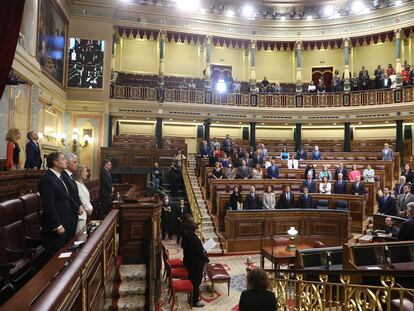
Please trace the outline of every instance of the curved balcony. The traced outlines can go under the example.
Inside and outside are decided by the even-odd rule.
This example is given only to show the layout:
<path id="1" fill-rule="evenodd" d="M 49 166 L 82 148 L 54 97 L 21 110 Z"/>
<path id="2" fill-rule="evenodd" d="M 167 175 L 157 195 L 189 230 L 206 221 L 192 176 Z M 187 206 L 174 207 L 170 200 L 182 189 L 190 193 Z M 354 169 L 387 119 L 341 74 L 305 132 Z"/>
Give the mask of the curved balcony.
<path id="1" fill-rule="evenodd" d="M 262 93 L 252 94 L 243 92 L 241 93 L 228 93 L 208 92 L 198 89 L 187 89 L 165 88 L 164 98 L 163 102 L 190 103 L 219 105 L 255 107 L 315 108 L 343 107 L 352 106 L 367 106 L 382 105 L 414 101 L 414 86 L 398 89 L 381 89 L 361 91 L 346 93 L 342 92 L 334 93 L 315 94 L 303 93 L 302 95 L 290 94 L 272 95 L 274 94 Z M 158 101 L 160 95 L 155 87 L 112 84 L 110 90 L 110 98 L 126 100 Z"/>

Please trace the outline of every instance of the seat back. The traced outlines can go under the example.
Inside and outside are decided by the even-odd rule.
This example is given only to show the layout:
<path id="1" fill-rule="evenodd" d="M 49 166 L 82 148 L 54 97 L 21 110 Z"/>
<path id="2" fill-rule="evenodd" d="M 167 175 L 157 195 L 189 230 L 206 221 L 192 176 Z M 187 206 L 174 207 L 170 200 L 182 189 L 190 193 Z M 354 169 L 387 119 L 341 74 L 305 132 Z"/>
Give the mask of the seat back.
<path id="1" fill-rule="evenodd" d="M 41 238 L 42 235 L 41 230 L 41 223 L 40 212 L 41 206 L 40 195 L 32 193 L 31 194 L 27 194 L 20 197 L 23 205 L 23 220 L 25 232 L 26 235 L 32 238 Z"/>
<path id="2" fill-rule="evenodd" d="M 286 246 L 290 244 L 290 239 L 287 237 L 274 237 L 272 238 L 273 242 L 273 246 Z"/>
<path id="3" fill-rule="evenodd" d="M 348 210 L 348 202 L 344 200 L 336 200 L 335 203 L 335 208 L 339 210 Z"/>
<path id="4" fill-rule="evenodd" d="M 21 199 L 12 199 L 0 203 L 0 248 L 2 253 L 3 253 L 0 257 L 7 258 L 6 253 L 7 255 L 6 248 L 13 250 L 19 250 L 26 249 L 26 244 L 24 228 L 23 221 L 23 205 Z"/>
<path id="5" fill-rule="evenodd" d="M 317 209 L 328 209 L 329 207 L 329 200 L 323 199 L 319 199 L 321 200 L 317 200 L 317 204 L 316 205 Z"/>

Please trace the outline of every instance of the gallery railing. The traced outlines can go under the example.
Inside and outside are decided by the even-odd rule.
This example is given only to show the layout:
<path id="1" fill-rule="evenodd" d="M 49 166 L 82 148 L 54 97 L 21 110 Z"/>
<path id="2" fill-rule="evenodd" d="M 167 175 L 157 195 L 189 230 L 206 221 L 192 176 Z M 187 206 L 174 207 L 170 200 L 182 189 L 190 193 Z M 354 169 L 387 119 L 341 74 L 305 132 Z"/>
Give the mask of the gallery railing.
<path id="1" fill-rule="evenodd" d="M 156 88 L 130 85 L 122 85 L 112 84 L 110 90 L 110 97 L 115 99 L 134 100 L 159 101 L 162 97 L 163 102 L 172 102 L 240 106 L 276 107 L 297 108 L 306 108 L 329 107 L 382 105 L 388 104 L 414 101 L 414 87 L 406 87 L 398 90 L 392 89 L 382 89 L 370 90 L 346 93 L 342 92 L 334 93 L 315 94 L 303 93 L 302 95 L 290 94 L 285 94 L 277 95 L 266 93 L 259 93 L 255 94 L 245 93 L 228 93 L 208 92 L 198 89 L 193 90 L 187 89 L 164 89 L 164 93 L 160 96 Z"/>
<path id="2" fill-rule="evenodd" d="M 413 271 L 399 271 L 396 273 L 393 271 L 365 271 L 363 275 L 379 279 L 379 285 L 364 285 L 353 283 L 352 279 L 356 277 L 361 277 L 362 271 L 337 271 L 337 273 L 312 271 L 293 272 L 285 270 L 273 271 L 269 270 L 271 285 L 273 291 L 277 298 L 277 310 L 310 310 L 314 311 L 331 310 L 372 310 L 385 310 L 389 311 L 394 310 L 408 310 L 407 306 L 414 307 L 414 289 L 403 287 L 395 281 L 399 276 L 406 278 L 410 276 L 413 278 Z M 316 277 L 311 280 L 305 280 L 304 276 L 309 272 L 310 272 Z M 336 280 L 330 280 L 331 277 Z"/>

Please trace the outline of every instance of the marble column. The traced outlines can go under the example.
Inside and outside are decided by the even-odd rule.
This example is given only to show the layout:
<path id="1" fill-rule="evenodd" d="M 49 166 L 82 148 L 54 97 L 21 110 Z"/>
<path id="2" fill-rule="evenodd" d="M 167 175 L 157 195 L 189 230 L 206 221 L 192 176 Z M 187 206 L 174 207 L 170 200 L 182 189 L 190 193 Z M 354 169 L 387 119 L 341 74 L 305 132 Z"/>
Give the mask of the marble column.
<path id="1" fill-rule="evenodd" d="M 352 124 L 348 122 L 345 122 L 344 125 L 344 136 L 343 151 L 346 152 L 350 152 L 351 150 L 351 137 L 352 133 L 351 132 L 352 130 L 350 125 Z"/>
<path id="2" fill-rule="evenodd" d="M 256 73 L 255 69 L 256 63 L 256 41 L 254 40 L 252 40 L 250 46 L 250 61 L 251 59 L 250 66 L 250 92 L 254 94 L 256 93 Z"/>
<path id="3" fill-rule="evenodd" d="M 156 120 L 156 126 L 155 130 L 156 140 L 157 148 L 162 148 L 163 146 L 163 139 L 162 141 L 163 133 L 162 134 L 163 126 L 163 120 L 161 117 L 157 117 Z"/>
<path id="4" fill-rule="evenodd" d="M 256 149 L 256 122 L 251 122 L 250 125 L 250 146 L 252 146 L 255 151 Z"/>
<path id="5" fill-rule="evenodd" d="M 343 38 L 344 50 L 344 61 L 345 65 L 344 76 L 344 92 L 350 92 L 351 89 L 350 84 L 350 67 L 349 69 L 350 61 L 350 40 L 349 38 L 345 38 L 344 40 Z"/>
<path id="6" fill-rule="evenodd" d="M 210 118 L 206 118 L 208 119 L 205 119 L 203 124 L 204 126 L 204 140 L 206 140 L 210 145 L 210 130 L 211 122 L 212 122 Z"/>
<path id="7" fill-rule="evenodd" d="M 301 123 L 297 123 L 296 125 L 295 138 L 295 151 L 299 150 L 302 144 L 301 133 L 302 135 L 302 125 Z"/>
<path id="8" fill-rule="evenodd" d="M 396 69 L 395 67 L 396 75 L 396 85 L 398 89 L 402 87 L 402 79 L 401 74 L 402 70 L 401 59 L 401 29 L 397 29 L 395 30 L 396 44 Z"/>
<path id="9" fill-rule="evenodd" d="M 108 125 L 108 147 L 112 147 L 113 135 L 113 121 L 114 117 L 113 116 L 109 116 Z"/>
<path id="10" fill-rule="evenodd" d="M 159 67 L 158 80 L 157 99 L 160 103 L 164 102 L 164 67 L 165 47 L 165 32 L 161 31 L 160 33 L 159 50 Z"/>
<path id="11" fill-rule="evenodd" d="M 399 152 L 401 162 L 402 164 L 403 158 L 404 146 L 403 141 L 404 137 L 403 136 L 403 120 L 396 120 L 396 151 Z"/>
<path id="12" fill-rule="evenodd" d="M 302 77 L 301 73 L 302 57 L 302 43 L 301 41 L 297 41 L 296 44 L 296 94 L 298 95 L 302 94 Z"/>
<path id="13" fill-rule="evenodd" d="M 211 91 L 212 86 L 211 79 L 211 63 L 212 43 L 212 38 L 211 36 L 207 36 L 206 39 L 206 59 L 205 78 L 205 85 L 206 91 Z"/>

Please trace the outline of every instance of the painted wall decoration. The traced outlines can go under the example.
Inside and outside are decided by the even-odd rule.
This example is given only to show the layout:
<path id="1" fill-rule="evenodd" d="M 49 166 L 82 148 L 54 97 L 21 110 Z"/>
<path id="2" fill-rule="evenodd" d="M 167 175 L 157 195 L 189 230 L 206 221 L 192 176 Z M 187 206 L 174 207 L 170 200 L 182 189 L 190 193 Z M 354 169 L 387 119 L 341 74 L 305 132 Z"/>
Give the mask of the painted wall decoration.
<path id="1" fill-rule="evenodd" d="M 69 38 L 68 65 L 68 87 L 95 89 L 101 89 L 103 85 L 104 53 L 104 41 L 100 40 L 87 40 L 76 38 Z"/>
<path id="2" fill-rule="evenodd" d="M 62 87 L 64 87 L 65 59 L 65 52 L 68 22 L 58 7 L 54 0 L 41 0 L 40 2 L 39 15 L 37 57 L 43 72 L 56 82 Z"/>

